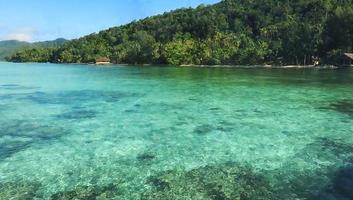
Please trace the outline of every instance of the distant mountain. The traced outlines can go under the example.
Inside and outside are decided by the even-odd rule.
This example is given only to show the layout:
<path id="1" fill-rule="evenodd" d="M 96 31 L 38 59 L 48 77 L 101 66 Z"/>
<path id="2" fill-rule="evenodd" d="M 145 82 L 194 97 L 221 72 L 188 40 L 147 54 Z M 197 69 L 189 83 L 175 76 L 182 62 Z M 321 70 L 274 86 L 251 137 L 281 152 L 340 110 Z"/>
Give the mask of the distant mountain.
<path id="1" fill-rule="evenodd" d="M 196 8 L 185 8 L 140 20 L 121 26 L 112 28 L 77 39 L 69 41 L 59 48 L 38 48 L 20 52 L 13 55 L 8 60 L 16 62 L 43 62 L 66 63 L 91 63 L 98 59 L 103 58 L 114 63 L 145 64 L 200 65 L 248 65 L 259 64 L 282 65 L 307 65 L 319 62 L 323 64 L 344 64 L 345 60 L 344 52 L 353 52 L 353 0 L 300 0 L 296 1 L 284 0 L 223 0 L 213 5 L 201 5 Z"/>
<path id="2" fill-rule="evenodd" d="M 58 39 L 51 41 L 36 42 L 32 43 L 22 41 L 12 40 L 0 41 L 0 60 L 5 60 L 5 57 L 8 57 L 12 55 L 17 52 L 28 49 L 35 48 L 56 48 L 61 46 L 69 40 L 67 40 L 62 38 L 58 38 Z"/>
<path id="3" fill-rule="evenodd" d="M 14 40 L 9 40 L 5 41 L 0 41 L 0 60 L 4 60 L 6 56 L 7 57 L 10 56 L 16 52 L 22 49 L 25 49 L 30 47 L 31 45 L 31 43 Z"/>

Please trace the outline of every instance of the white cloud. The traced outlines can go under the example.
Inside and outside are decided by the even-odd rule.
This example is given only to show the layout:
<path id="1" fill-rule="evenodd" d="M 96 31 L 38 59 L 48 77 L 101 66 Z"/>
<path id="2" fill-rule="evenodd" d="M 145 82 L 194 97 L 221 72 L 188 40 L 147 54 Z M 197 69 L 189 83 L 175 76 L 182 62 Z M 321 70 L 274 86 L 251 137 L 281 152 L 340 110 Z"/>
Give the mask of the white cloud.
<path id="1" fill-rule="evenodd" d="M 27 41 L 31 41 L 32 39 L 32 35 L 27 33 L 11 33 L 5 36 L 5 40 L 12 40 Z"/>
<path id="2" fill-rule="evenodd" d="M 33 28 L 20 28 L 22 29 L 18 29 L 10 31 L 6 34 L 5 33 L 4 39 L 7 40 L 15 40 L 31 42 L 33 38 L 33 33 L 34 35 L 35 31 Z"/>

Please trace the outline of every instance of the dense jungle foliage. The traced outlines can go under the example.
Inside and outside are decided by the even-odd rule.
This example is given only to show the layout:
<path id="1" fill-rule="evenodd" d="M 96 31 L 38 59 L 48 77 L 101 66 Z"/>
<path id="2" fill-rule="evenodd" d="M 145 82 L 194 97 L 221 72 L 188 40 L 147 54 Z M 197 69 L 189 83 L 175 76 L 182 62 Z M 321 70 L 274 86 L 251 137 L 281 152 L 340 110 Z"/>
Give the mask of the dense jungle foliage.
<path id="1" fill-rule="evenodd" d="M 353 51 L 353 0 L 299 0 L 295 1 L 285 0 L 224 0 L 219 3 L 207 6 L 203 4 L 196 8 L 185 8 L 140 20 L 118 27 L 112 28 L 77 39 L 71 41 L 58 48 L 35 48 L 19 52 L 8 58 L 9 61 L 20 62 L 86 63 L 92 63 L 98 58 L 108 58 L 114 63 L 145 64 L 199 65 L 240 64 L 250 65 L 255 64 L 304 65 L 313 64 L 317 59 L 322 64 L 342 64 L 346 61 L 342 53 Z"/>

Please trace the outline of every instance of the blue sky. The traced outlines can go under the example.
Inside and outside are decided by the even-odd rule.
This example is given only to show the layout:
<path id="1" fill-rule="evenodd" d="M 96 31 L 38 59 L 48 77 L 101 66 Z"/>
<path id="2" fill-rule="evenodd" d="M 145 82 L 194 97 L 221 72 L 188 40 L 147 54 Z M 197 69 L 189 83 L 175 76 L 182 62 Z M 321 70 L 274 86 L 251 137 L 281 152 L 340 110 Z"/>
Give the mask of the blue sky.
<path id="1" fill-rule="evenodd" d="M 4 40 L 15 39 L 25 41 L 37 41 L 52 40 L 61 37 L 69 39 L 80 37 L 84 35 L 114 26 L 125 24 L 133 20 L 138 19 L 183 7 L 195 7 L 200 4 L 211 4 L 219 2 L 221 0 L 0 0 L 0 40 Z"/>

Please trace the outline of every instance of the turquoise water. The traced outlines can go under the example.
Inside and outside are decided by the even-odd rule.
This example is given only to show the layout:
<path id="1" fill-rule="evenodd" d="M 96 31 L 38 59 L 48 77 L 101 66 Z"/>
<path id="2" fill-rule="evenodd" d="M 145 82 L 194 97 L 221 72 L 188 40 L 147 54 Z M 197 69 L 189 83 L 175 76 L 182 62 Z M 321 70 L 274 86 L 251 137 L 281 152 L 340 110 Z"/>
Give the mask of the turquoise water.
<path id="1" fill-rule="evenodd" d="M 100 67 L 84 65 L 21 64 L 0 63 L 0 199 L 12 198 L 17 199 L 164 199 L 346 199 L 352 198 L 353 180 L 353 70 L 281 69 L 187 68 L 167 67 L 142 67 L 124 66 Z"/>

